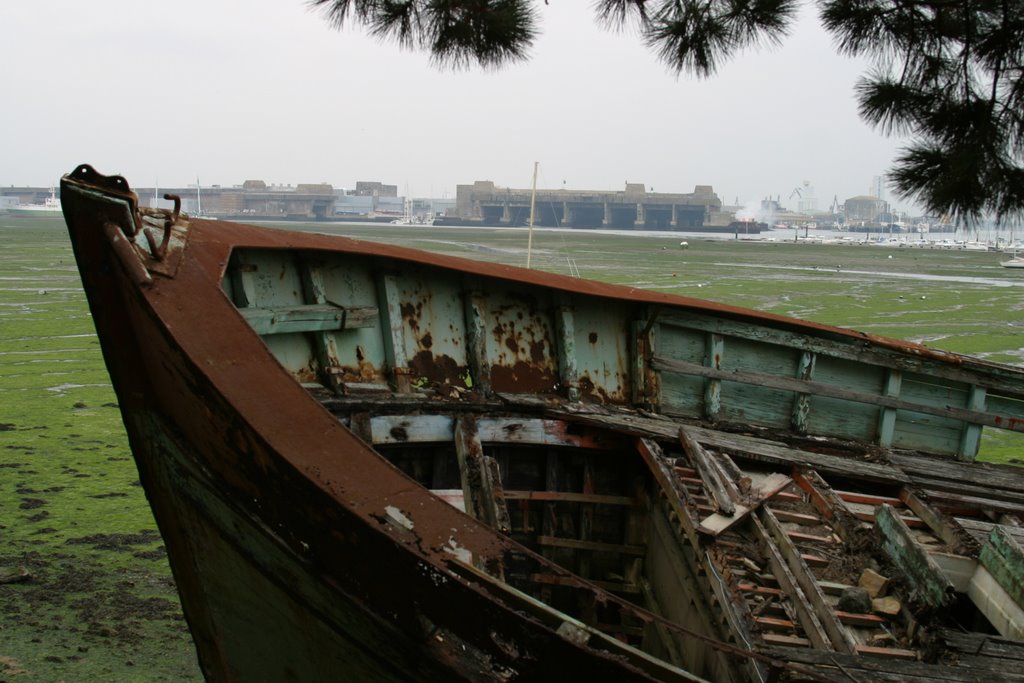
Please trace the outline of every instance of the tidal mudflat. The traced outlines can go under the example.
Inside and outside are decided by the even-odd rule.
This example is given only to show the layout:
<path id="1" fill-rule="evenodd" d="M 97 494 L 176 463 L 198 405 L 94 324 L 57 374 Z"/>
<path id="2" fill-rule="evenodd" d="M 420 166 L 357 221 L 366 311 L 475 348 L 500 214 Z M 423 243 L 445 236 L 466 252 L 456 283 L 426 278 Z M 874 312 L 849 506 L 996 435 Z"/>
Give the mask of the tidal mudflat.
<path id="1" fill-rule="evenodd" d="M 59 220 L 17 220 L 0 216 L 0 475 L 0 651 L 0 681 L 184 681 L 201 679 L 160 539 L 137 477 L 63 225 Z M 532 265 L 546 270 L 702 298 L 923 342 L 936 348 L 979 355 L 998 362 L 1024 364 L 1024 273 L 999 267 L 1002 255 L 991 253 L 717 240 L 691 236 L 544 230 L 534 232 Z M 316 224 L 289 228 L 339 233 L 489 261 L 526 265 L 526 230 Z M 987 431 L 982 447 L 983 459 L 1003 461 L 1024 458 L 1024 440 Z"/>

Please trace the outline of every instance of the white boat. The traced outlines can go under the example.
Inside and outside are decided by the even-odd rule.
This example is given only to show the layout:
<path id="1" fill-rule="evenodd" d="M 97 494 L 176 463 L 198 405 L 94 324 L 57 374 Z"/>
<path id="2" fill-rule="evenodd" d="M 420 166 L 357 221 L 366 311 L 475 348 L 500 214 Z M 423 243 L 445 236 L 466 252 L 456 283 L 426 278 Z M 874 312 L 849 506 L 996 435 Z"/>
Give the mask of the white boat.
<path id="1" fill-rule="evenodd" d="M 1007 268 L 1024 268 L 1024 256 L 1013 256 L 1010 260 L 1001 262 L 1000 265 Z"/>
<path id="2" fill-rule="evenodd" d="M 44 204 L 20 204 L 13 207 L 8 210 L 8 214 L 12 216 L 31 217 L 59 217 L 63 216 L 60 199 L 56 198 L 55 188 L 51 187 L 51 196 L 45 200 Z"/>
<path id="3" fill-rule="evenodd" d="M 403 215 L 396 219 L 391 221 L 391 224 L 396 225 L 421 226 L 428 226 L 433 225 L 434 219 L 432 215 L 415 215 L 413 211 L 413 202 L 411 198 L 407 197 L 404 202 Z"/>

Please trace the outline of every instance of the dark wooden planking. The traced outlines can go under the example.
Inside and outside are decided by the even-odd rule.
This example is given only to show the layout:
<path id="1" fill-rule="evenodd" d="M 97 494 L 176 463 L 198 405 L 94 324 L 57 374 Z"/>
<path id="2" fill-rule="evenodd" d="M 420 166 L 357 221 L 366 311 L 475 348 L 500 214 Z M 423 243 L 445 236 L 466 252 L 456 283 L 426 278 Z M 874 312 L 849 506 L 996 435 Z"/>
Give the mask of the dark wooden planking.
<path id="1" fill-rule="evenodd" d="M 882 505 L 877 510 L 875 524 L 882 536 L 882 547 L 896 566 L 901 570 L 915 599 L 932 608 L 943 609 L 955 602 L 955 589 L 935 562 L 915 539 L 913 534 L 890 505 Z"/>

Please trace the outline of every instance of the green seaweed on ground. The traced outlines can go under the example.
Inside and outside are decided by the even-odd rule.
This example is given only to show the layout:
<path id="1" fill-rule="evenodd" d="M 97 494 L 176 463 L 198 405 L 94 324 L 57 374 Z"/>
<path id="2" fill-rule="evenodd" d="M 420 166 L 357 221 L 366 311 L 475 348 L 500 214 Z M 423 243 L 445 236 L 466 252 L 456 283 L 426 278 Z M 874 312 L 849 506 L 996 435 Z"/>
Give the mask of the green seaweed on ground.
<path id="1" fill-rule="evenodd" d="M 26 571 L 30 580 L 0 585 L 0 680 L 188 681 L 201 679 L 159 535 L 142 491 L 61 220 L 0 221 L 0 407 L 0 570 Z M 536 231 L 532 263 L 537 269 L 713 300 L 919 342 L 935 348 L 1024 365 L 1024 325 L 1021 321 L 1023 274 L 999 268 L 999 254 L 741 241 L 687 237 L 688 249 L 680 249 L 679 235 L 613 234 L 596 231 Z M 332 232 L 518 266 L 526 262 L 526 230 L 340 225 L 321 224 L 287 227 Z M 982 439 L 982 459 L 995 462 L 1024 461 L 1024 434 L 985 429 Z"/>

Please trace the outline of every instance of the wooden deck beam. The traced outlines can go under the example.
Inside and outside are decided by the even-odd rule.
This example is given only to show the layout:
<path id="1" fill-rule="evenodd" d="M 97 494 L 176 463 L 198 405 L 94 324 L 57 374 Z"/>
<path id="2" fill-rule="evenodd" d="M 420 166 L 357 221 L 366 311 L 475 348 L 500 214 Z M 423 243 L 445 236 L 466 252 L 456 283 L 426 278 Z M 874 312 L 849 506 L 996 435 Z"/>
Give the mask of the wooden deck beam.
<path id="1" fill-rule="evenodd" d="M 842 625 L 826 600 L 822 591 L 793 541 L 774 515 L 770 508 L 765 507 L 759 513 L 759 517 L 765 529 L 774 541 L 803 594 L 835 649 L 840 652 L 853 652 L 855 643 L 849 633 Z"/>
<path id="2" fill-rule="evenodd" d="M 903 573 L 915 597 L 924 604 L 936 609 L 945 608 L 955 600 L 955 588 L 935 562 L 915 539 L 911 531 L 891 506 L 883 504 L 878 508 L 875 523 L 883 538 L 882 547 L 896 565 Z"/>

